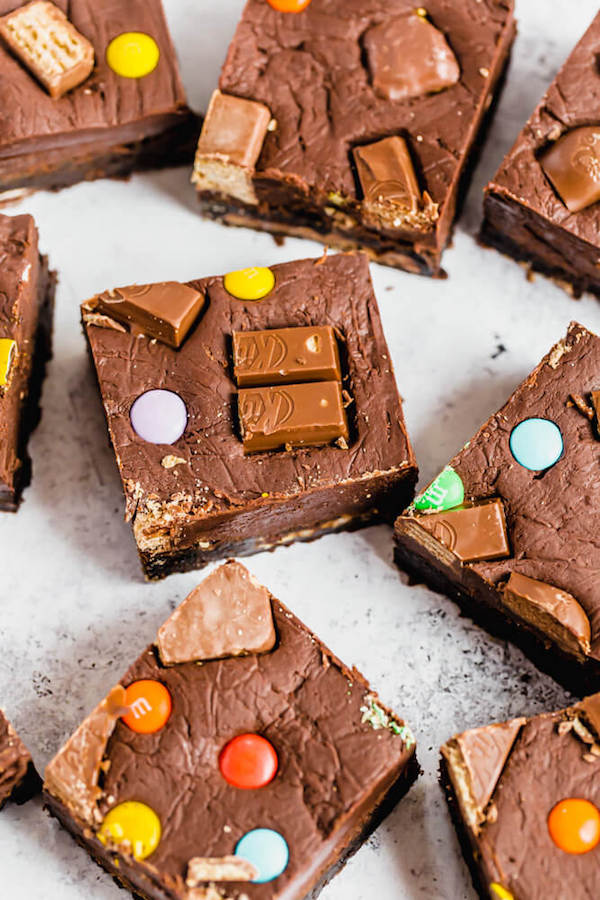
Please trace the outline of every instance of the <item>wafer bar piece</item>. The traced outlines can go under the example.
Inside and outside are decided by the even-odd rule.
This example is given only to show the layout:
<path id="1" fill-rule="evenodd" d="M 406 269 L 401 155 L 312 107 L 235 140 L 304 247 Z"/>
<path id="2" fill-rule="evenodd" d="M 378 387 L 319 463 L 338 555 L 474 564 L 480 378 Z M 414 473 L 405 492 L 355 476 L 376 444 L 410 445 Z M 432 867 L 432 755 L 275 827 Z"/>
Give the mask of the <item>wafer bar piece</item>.
<path id="1" fill-rule="evenodd" d="M 298 327 L 262 331 L 234 332 L 233 337 L 234 372 L 237 384 L 242 387 L 296 383 L 312 381 L 341 381 L 341 372 L 339 354 L 335 333 L 330 326 Z"/>

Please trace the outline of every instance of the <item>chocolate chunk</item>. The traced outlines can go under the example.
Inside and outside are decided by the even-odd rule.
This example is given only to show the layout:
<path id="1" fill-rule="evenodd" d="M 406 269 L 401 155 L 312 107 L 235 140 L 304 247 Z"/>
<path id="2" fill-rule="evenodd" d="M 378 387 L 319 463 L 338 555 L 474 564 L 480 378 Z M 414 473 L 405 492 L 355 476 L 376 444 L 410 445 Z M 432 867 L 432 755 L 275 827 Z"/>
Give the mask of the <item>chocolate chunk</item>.
<path id="1" fill-rule="evenodd" d="M 94 47 L 71 23 L 62 11 L 54 3 L 35 0 L 0 19 L 0 34 L 10 49 L 46 89 L 52 98 L 58 98 L 87 79 L 94 67 Z"/>
<path id="2" fill-rule="evenodd" d="M 381 226 L 395 229 L 399 228 L 428 229 L 438 217 L 438 205 L 433 203 L 428 194 L 421 195 L 416 175 L 407 144 L 403 137 L 393 136 L 369 145 L 354 148 L 353 153 L 363 194 L 363 205 L 365 213 Z"/>
<path id="3" fill-rule="evenodd" d="M 330 326 L 315 327 L 301 327 L 249 332 L 233 332 L 234 374 L 239 387 L 259 386 L 319 381 L 339 381 L 341 377 L 339 354 L 335 333 Z"/>
<path id="4" fill-rule="evenodd" d="M 204 306 L 205 300 L 204 295 L 185 284 L 177 282 L 165 282 L 147 285 L 136 285 L 112 290 L 96 296 L 89 304 L 90 308 L 124 323 L 134 324 L 145 334 L 175 348 L 179 348 Z"/>
<path id="5" fill-rule="evenodd" d="M 589 618 L 577 600 L 570 594 L 543 582 L 512 572 L 504 591 L 504 597 L 507 605 L 516 609 L 522 618 L 536 622 L 538 617 L 549 618 L 555 621 L 545 623 L 547 631 L 553 634 L 558 641 L 568 639 L 569 635 L 575 638 L 585 653 L 590 653 L 591 628 Z M 561 635 L 563 628 L 570 634 L 566 636 Z M 533 606 L 536 610 L 527 609 L 527 605 Z"/>
<path id="6" fill-rule="evenodd" d="M 392 100 L 403 100 L 443 90 L 457 83 L 460 77 L 460 68 L 453 52 L 442 33 L 422 15 L 414 13 L 387 20 L 367 31 L 364 38 L 374 90 L 381 97 Z"/>
<path id="7" fill-rule="evenodd" d="M 600 198 L 600 125 L 576 128 L 566 133 L 541 155 L 540 162 L 545 173 L 568 209 L 572 212 L 577 212 L 597 202 Z"/>
<path id="8" fill-rule="evenodd" d="M 217 90 L 213 94 L 205 119 L 197 150 L 193 179 L 200 190 L 217 190 L 230 195 L 250 204 L 257 203 L 251 176 L 261 152 L 271 118 L 271 112 L 264 104 L 225 94 Z"/>
<path id="9" fill-rule="evenodd" d="M 336 382 L 316 382 L 282 387 L 266 387 L 241 390 L 238 395 L 239 415 L 245 453 L 278 449 L 287 445 L 325 444 L 340 438 L 347 440 L 349 435 L 340 384 Z"/>
<path id="10" fill-rule="evenodd" d="M 495 499 L 471 506 L 420 516 L 416 519 L 420 525 L 451 551 L 463 562 L 497 559 L 510 556 L 510 551 L 503 505 L 501 500 Z"/>
<path id="11" fill-rule="evenodd" d="M 187 887 L 193 888 L 205 882 L 224 882 L 231 881 L 235 882 L 252 881 L 259 877 L 259 872 L 253 864 L 238 856 L 228 856 L 217 858 L 207 858 L 195 857 L 189 861 L 187 870 L 186 883 Z"/>
<path id="12" fill-rule="evenodd" d="M 98 786 L 101 765 L 109 739 L 113 732 L 118 718 L 126 712 L 124 688 L 118 684 L 83 722 L 46 768 L 44 785 L 46 789 L 58 797 L 74 815 L 90 825 L 97 825 L 97 801 L 103 793 Z"/>
<path id="13" fill-rule="evenodd" d="M 205 579 L 184 601 L 158 631 L 157 644 L 162 663 L 166 665 L 268 652 L 274 647 L 276 640 L 272 613 L 270 593 L 238 562 L 228 562 Z"/>
<path id="14" fill-rule="evenodd" d="M 586 698 L 579 702 L 575 708 L 578 712 L 582 714 L 586 721 L 592 728 L 600 740 L 600 693 Z"/>

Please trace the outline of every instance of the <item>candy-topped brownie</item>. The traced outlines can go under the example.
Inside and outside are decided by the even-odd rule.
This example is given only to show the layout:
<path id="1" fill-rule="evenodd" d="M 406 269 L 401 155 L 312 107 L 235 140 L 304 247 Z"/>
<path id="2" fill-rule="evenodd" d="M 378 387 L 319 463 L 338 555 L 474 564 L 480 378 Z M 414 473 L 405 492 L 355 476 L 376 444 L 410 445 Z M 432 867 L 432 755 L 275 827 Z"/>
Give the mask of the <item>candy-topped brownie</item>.
<path id="1" fill-rule="evenodd" d="M 363 254 L 349 254 L 239 271 L 182 285 L 174 282 L 125 288 L 104 293 L 83 304 L 83 318 L 126 497 L 126 514 L 132 525 L 145 572 L 151 578 L 203 565 L 218 557 L 247 554 L 330 532 L 393 518 L 397 509 L 412 499 L 417 472 L 366 259 Z"/>
<path id="2" fill-rule="evenodd" d="M 600 295 L 600 71 L 597 64 L 600 51 L 600 15 L 599 13 L 560 71 L 486 189 L 485 196 L 485 218 L 482 230 L 483 241 L 554 278 L 577 296 L 588 290 Z"/>
<path id="3" fill-rule="evenodd" d="M 484 900 L 586 900 L 600 896 L 600 694 L 596 694 L 569 708 L 556 713 L 516 719 L 467 731 L 453 738 L 442 747 L 442 781 L 478 894 Z"/>
<path id="4" fill-rule="evenodd" d="M 35 769 L 31 755 L 2 711 L 0 709 L 0 810 L 9 801 L 20 804 L 24 803 L 41 790 L 42 784 L 41 780 Z"/>
<path id="5" fill-rule="evenodd" d="M 28 440 L 40 417 L 39 402 L 46 365 L 51 353 L 51 337 L 55 287 L 55 276 L 48 268 L 48 259 L 39 253 L 37 231 L 33 218 L 28 215 L 13 217 L 0 215 L 0 504 L 0 511 L 16 511 L 24 488 L 30 483 L 31 465 L 27 450 Z"/>
<path id="6" fill-rule="evenodd" d="M 39 0 L 29 3 L 0 0 L 0 192 L 34 188 L 58 188 L 83 180 L 109 176 L 125 176 L 138 169 L 186 163 L 193 157 L 193 148 L 198 130 L 197 120 L 188 109 L 175 54 L 160 0 L 58 0 L 54 3 Z"/>
<path id="7" fill-rule="evenodd" d="M 404 794 L 418 774 L 414 738 L 409 728 L 382 704 L 359 672 L 347 668 L 293 615 L 238 563 L 229 561 L 206 578 L 159 629 L 156 639 L 47 766 L 44 793 L 49 809 L 104 868 L 142 900 L 294 900 L 315 895 Z"/>
<path id="8" fill-rule="evenodd" d="M 194 176 L 204 214 L 230 225 L 244 225 L 277 233 L 311 238 L 344 249 L 362 249 L 379 262 L 420 274 L 441 276 L 441 254 L 446 246 L 489 111 L 499 90 L 515 33 L 512 0 L 433 0 L 423 8 L 407 0 L 251 0 L 246 4 L 207 114 L 197 153 Z"/>
<path id="9" fill-rule="evenodd" d="M 600 606 L 597 537 L 600 526 L 600 480 L 595 476 L 600 458 L 600 339 L 576 323 L 501 408 L 450 462 L 448 466 L 395 523 L 397 564 L 462 604 L 470 615 L 490 629 L 519 643 L 540 666 L 580 694 L 600 684 Z"/>

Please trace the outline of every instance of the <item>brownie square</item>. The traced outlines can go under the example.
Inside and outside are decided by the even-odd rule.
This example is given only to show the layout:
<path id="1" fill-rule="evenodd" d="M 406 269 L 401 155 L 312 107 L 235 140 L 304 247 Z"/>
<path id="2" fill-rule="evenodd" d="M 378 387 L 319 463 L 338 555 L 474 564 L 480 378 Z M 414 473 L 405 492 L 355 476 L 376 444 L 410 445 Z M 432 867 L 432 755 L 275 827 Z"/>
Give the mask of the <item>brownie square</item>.
<path id="1" fill-rule="evenodd" d="M 566 335 L 496 413 L 450 462 L 446 469 L 396 522 L 396 562 L 435 589 L 446 592 L 487 628 L 518 643 L 537 664 L 580 695 L 600 682 L 600 600 L 597 589 L 598 577 L 597 533 L 600 526 L 600 485 L 595 475 L 600 447 L 598 425 L 600 370 L 600 338 L 573 322 Z"/>
<path id="2" fill-rule="evenodd" d="M 392 520 L 398 506 L 412 499 L 417 472 L 365 255 L 350 254 L 296 262 L 258 270 L 275 285 L 262 300 L 238 300 L 226 290 L 224 278 L 207 278 L 189 283 L 206 301 L 196 323 L 179 349 L 142 335 L 138 327 L 119 323 L 109 316 L 115 292 L 99 313 L 98 297 L 82 305 L 84 323 L 126 497 L 126 515 L 132 524 L 144 571 L 150 579 L 201 566 L 214 559 L 247 554 L 342 529 L 355 528 L 382 520 Z M 246 420 L 248 389 L 238 393 L 233 362 L 233 334 L 311 326 L 331 326 L 339 346 L 342 396 L 349 437 L 325 446 L 288 446 L 248 455 L 240 430 L 240 411 Z M 172 443 L 151 444 L 133 430 L 130 413 L 138 397 L 154 389 L 170 391 L 182 398 L 188 415 L 184 433 Z M 272 392 L 273 399 L 287 398 L 293 391 L 285 386 Z"/>
<path id="3" fill-rule="evenodd" d="M 93 46 L 95 64 L 91 75 L 61 96 L 55 99 L 5 40 L 0 40 L 0 190 L 5 192 L 33 188 L 55 189 L 81 181 L 108 176 L 127 176 L 134 170 L 186 163 L 192 158 L 198 123 L 187 107 L 175 53 L 160 0 L 57 0 L 53 7 L 68 15 L 68 20 L 84 41 Z M 159 53 L 158 62 L 152 71 L 140 77 L 125 77 L 109 65 L 106 52 L 114 39 L 131 32 L 142 33 L 152 40 Z M 10 0 L 0 0 L 0 17 L 27 7 Z M 29 32 L 22 31 L 22 43 L 26 46 L 36 28 L 29 25 Z M 48 53 L 59 53 L 61 37 Z M 42 38 L 51 41 L 51 30 Z"/>
<path id="4" fill-rule="evenodd" d="M 47 258 L 39 254 L 38 235 L 33 218 L 28 215 L 13 217 L 0 215 L 0 247 L 3 263 L 0 269 L 0 511 L 16 511 L 24 488 L 30 483 L 31 464 L 27 451 L 28 439 L 40 420 L 39 403 L 46 364 L 51 355 L 52 318 L 56 278 L 53 272 L 49 272 Z"/>
<path id="5" fill-rule="evenodd" d="M 442 746 L 441 779 L 478 895 L 483 900 L 529 900 L 536 897 L 565 897 L 580 900 L 598 896 L 600 889 L 600 869 L 598 862 L 600 831 L 600 695 L 596 694 L 565 710 L 473 729 L 456 736 Z"/>
<path id="6" fill-rule="evenodd" d="M 597 64 L 600 51 L 600 13 L 569 57 L 535 110 L 485 191 L 484 218 L 481 240 L 552 278 L 578 297 L 584 290 L 600 294 L 600 206 L 597 201 L 600 195 L 583 197 L 574 205 L 569 195 L 562 196 L 556 184 L 564 190 L 563 178 L 555 182 L 553 159 L 557 154 L 563 158 L 557 161 L 565 179 L 581 183 L 572 185 L 581 196 L 586 181 L 597 190 L 600 153 L 600 114 L 600 72 Z"/>
<path id="7" fill-rule="evenodd" d="M 143 653 L 99 707 L 86 719 L 45 770 L 45 799 L 50 810 L 100 864 L 124 886 L 145 900 L 258 900 L 313 897 L 403 795 L 418 774 L 414 739 L 408 727 L 383 706 L 359 672 L 347 668 L 292 614 L 235 561 L 214 570 L 160 629 L 155 642 Z M 267 617 L 275 628 L 271 640 L 256 649 L 256 625 L 264 633 Z M 233 637 L 228 652 L 222 641 L 225 629 Z M 250 847 L 248 834 L 265 843 Z M 236 627 L 227 629 L 234 610 Z"/>
<path id="8" fill-rule="evenodd" d="M 0 811 L 8 801 L 20 804 L 27 802 L 33 796 L 41 791 L 42 783 L 40 778 L 35 769 L 31 755 L 2 711 L 0 709 Z"/>
<path id="9" fill-rule="evenodd" d="M 441 276 L 441 254 L 447 243 L 488 113 L 499 91 L 515 33 L 512 0 L 491 0 L 472 9 L 469 4 L 435 0 L 419 10 L 408 0 L 313 0 L 298 13 L 280 12 L 265 0 L 248 0 L 231 45 L 199 144 L 194 176 L 204 214 L 228 224 L 311 238 L 342 249 L 362 249 L 377 261 L 420 274 Z M 361 174 L 360 157 L 366 155 L 373 177 Z"/>

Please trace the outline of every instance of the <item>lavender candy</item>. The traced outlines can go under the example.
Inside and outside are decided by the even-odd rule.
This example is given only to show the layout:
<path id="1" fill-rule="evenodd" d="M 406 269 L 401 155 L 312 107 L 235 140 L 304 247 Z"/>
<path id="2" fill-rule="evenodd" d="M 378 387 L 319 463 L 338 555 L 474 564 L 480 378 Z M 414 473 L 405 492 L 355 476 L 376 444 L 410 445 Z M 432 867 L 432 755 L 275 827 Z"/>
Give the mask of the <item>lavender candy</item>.
<path id="1" fill-rule="evenodd" d="M 158 389 L 145 392 L 136 399 L 131 408 L 130 413 L 131 424 L 136 434 L 144 440 L 150 443 L 172 445 L 182 437 L 187 425 L 187 410 L 184 402 L 179 395 L 171 391 Z"/>

